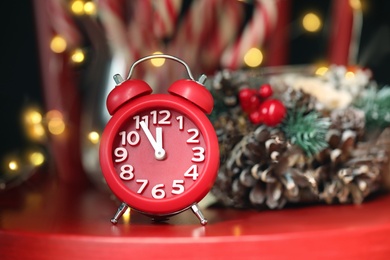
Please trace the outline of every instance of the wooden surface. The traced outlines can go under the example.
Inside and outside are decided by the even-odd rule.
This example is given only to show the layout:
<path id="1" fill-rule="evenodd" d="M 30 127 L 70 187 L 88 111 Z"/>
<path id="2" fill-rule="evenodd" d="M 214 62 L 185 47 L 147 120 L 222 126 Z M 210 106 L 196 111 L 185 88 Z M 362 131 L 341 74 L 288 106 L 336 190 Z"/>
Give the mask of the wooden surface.
<path id="1" fill-rule="evenodd" d="M 308 259 L 388 259 L 390 252 L 390 195 L 385 195 L 376 197 L 359 206 L 350 205 L 297 207 L 276 211 L 266 211 L 262 212 L 215 208 L 209 208 L 202 211 L 208 219 L 209 225 L 202 227 L 192 212 L 187 211 L 173 217 L 166 223 L 153 223 L 151 219 L 133 211 L 129 220 L 123 220 L 115 227 L 109 221 L 115 212 L 117 204 L 109 199 L 109 195 L 91 188 L 78 188 L 74 186 L 62 186 L 55 182 L 44 183 L 21 187 L 14 191 L 0 194 L 0 259 L 149 259 L 153 258 L 160 259 L 234 259 L 238 256 L 248 259 Z"/>

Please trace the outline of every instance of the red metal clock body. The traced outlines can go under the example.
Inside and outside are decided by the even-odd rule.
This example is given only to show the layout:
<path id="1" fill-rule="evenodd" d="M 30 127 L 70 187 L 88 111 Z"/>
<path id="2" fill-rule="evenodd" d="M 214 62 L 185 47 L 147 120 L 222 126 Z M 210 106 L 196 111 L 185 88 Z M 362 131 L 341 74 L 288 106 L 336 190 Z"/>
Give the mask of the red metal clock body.
<path id="1" fill-rule="evenodd" d="M 116 223 L 128 206 L 147 215 L 156 216 L 166 216 L 178 213 L 191 207 L 203 225 L 207 223 L 196 204 L 210 191 L 216 177 L 219 165 L 219 153 L 218 142 L 215 131 L 206 114 L 211 112 L 213 105 L 212 97 L 208 90 L 198 82 L 191 80 L 179 80 L 169 87 L 168 94 L 151 94 L 151 89 L 145 82 L 137 80 L 128 80 L 119 83 L 107 98 L 107 106 L 112 117 L 107 124 L 102 135 L 100 147 L 100 162 L 103 174 L 109 187 L 118 198 L 123 202 L 112 222 Z"/>

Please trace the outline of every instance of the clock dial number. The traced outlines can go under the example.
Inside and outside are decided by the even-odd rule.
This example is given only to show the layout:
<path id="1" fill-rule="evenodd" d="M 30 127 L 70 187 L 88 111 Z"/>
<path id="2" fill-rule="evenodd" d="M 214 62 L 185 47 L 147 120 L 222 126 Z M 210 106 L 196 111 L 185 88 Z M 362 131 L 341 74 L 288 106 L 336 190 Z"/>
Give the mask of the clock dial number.
<path id="1" fill-rule="evenodd" d="M 176 195 L 180 194 L 184 192 L 184 180 L 173 180 L 172 189 L 171 193 Z"/>
<path id="2" fill-rule="evenodd" d="M 171 125 L 171 121 L 170 120 L 171 116 L 171 112 L 168 110 L 163 110 L 157 111 L 159 110 L 154 110 L 149 113 L 151 116 L 151 123 L 154 125 Z M 143 121 L 145 122 L 147 127 L 149 127 L 149 115 L 146 115 L 142 116 L 138 115 L 133 117 L 135 121 L 135 127 L 137 130 L 141 127 L 140 123 Z"/>
<path id="3" fill-rule="evenodd" d="M 188 139 L 187 140 L 186 142 L 189 143 L 196 143 L 196 144 L 200 142 L 198 139 L 199 135 L 199 130 L 195 128 L 190 128 L 192 129 L 188 129 L 187 131 L 190 135 L 192 132 L 192 136 Z"/>
<path id="4" fill-rule="evenodd" d="M 137 192 L 138 194 L 142 194 L 146 187 L 148 183 L 148 180 L 144 179 L 140 179 L 136 180 L 136 183 L 140 183 L 141 185 Z"/>
<path id="5" fill-rule="evenodd" d="M 184 120 L 183 116 L 177 116 L 176 119 L 179 123 L 179 130 L 183 130 L 184 128 Z"/>
<path id="6" fill-rule="evenodd" d="M 121 166 L 120 178 L 123 180 L 127 180 L 125 181 L 132 180 L 134 177 L 134 168 L 133 166 L 128 164 L 125 164 Z"/>
<path id="7" fill-rule="evenodd" d="M 150 112 L 150 113 L 152 117 L 152 122 L 155 126 L 156 124 L 163 125 L 169 125 L 171 124 L 170 120 L 169 120 L 171 116 L 171 112 L 168 110 L 162 110 L 160 111 L 154 110 Z"/>
<path id="8" fill-rule="evenodd" d="M 125 132 L 127 131 L 122 131 L 118 133 L 121 137 L 121 145 L 126 145 L 126 143 L 133 146 L 138 144 L 140 140 L 140 137 L 138 132 L 136 131 L 131 131 L 127 133 Z"/>
<path id="9" fill-rule="evenodd" d="M 184 173 L 184 177 L 191 178 L 195 181 L 195 179 L 196 181 L 199 175 L 198 170 L 198 169 L 197 165 L 191 165 L 189 169 Z"/>
<path id="10" fill-rule="evenodd" d="M 165 189 L 164 191 L 165 185 L 163 184 L 157 184 L 151 189 L 151 194 L 154 199 L 160 199 L 165 198 L 166 194 Z M 183 193 L 185 189 L 184 184 L 184 180 L 173 180 L 171 193 L 177 195 Z M 136 183 L 141 184 L 141 185 L 137 192 L 138 194 L 142 194 L 145 190 L 149 182 L 147 179 L 138 179 L 137 178 Z"/>
<path id="11" fill-rule="evenodd" d="M 191 160 L 191 161 L 196 162 L 203 162 L 205 158 L 204 152 L 205 154 L 205 149 L 202 147 L 193 147 L 192 150 L 193 152 L 194 150 L 194 154 L 192 159 Z"/>
<path id="12" fill-rule="evenodd" d="M 148 115 L 142 116 L 141 118 L 138 114 L 137 116 L 134 116 L 133 118 L 135 121 L 135 126 L 137 127 L 135 127 L 137 130 L 140 129 L 140 122 L 143 121 L 145 122 L 148 127 L 149 123 L 149 119 Z"/>
<path id="13" fill-rule="evenodd" d="M 128 156 L 128 154 L 127 150 L 123 147 L 117 147 L 116 149 L 115 147 L 114 154 L 117 158 L 116 157 L 115 162 L 122 162 L 126 160 Z"/>
<path id="14" fill-rule="evenodd" d="M 153 187 L 151 193 L 152 191 L 152 197 L 156 199 L 162 199 L 166 196 L 164 195 L 166 194 L 164 189 L 162 189 L 166 186 L 163 184 L 158 184 Z"/>

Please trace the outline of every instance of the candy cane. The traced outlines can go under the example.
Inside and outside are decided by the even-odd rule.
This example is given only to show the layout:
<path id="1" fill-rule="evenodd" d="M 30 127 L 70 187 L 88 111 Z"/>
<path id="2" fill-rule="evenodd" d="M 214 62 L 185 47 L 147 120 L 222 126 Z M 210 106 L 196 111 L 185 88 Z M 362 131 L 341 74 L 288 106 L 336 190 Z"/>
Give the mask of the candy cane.
<path id="1" fill-rule="evenodd" d="M 132 7 L 131 18 L 128 23 L 128 27 L 127 31 L 128 35 L 128 46 L 133 49 L 136 53 L 136 58 L 134 61 L 142 57 L 150 55 L 154 52 L 160 50 L 159 43 L 154 36 L 153 31 L 153 19 L 150 18 L 154 16 L 152 5 L 152 1 L 132 1 Z M 152 73 L 150 63 L 141 63 L 135 72 L 134 76 L 141 78 L 149 78 L 153 79 L 153 76 L 147 75 L 148 73 Z M 155 84 L 152 82 L 148 82 L 152 85 Z"/>
<path id="2" fill-rule="evenodd" d="M 224 0 L 220 0 L 216 9 L 214 16 L 216 17 L 215 26 L 212 34 L 205 45 L 202 49 L 202 64 L 206 65 L 206 70 L 215 68 L 218 65 L 220 57 L 222 53 L 227 46 L 233 42 L 237 35 L 239 29 L 242 25 L 244 15 L 243 8 L 244 3 L 238 1 Z"/>
<path id="3" fill-rule="evenodd" d="M 48 12 L 52 26 L 55 32 L 63 37 L 66 41 L 69 46 L 74 47 L 79 44 L 81 40 L 81 36 L 77 27 L 71 17 L 71 15 L 68 11 L 67 5 L 67 1 L 61 0 L 50 0 L 48 3 Z"/>
<path id="4" fill-rule="evenodd" d="M 126 54 L 129 55 L 127 36 L 127 32 L 124 13 L 123 11 L 124 5 L 124 1 L 108 0 L 99 0 L 98 3 L 99 16 L 101 20 L 106 33 L 106 36 L 109 42 L 109 44 L 113 52 L 118 51 L 123 52 L 125 56 Z"/>
<path id="5" fill-rule="evenodd" d="M 200 63 L 201 61 L 200 54 L 203 49 L 204 45 L 207 40 L 213 34 L 213 25 L 212 27 L 215 12 L 217 0 L 199 0 L 193 2 L 191 7 L 178 29 L 175 39 L 173 41 L 172 46 L 169 47 L 169 51 L 175 55 L 180 57 L 186 61 L 190 67 L 199 68 Z"/>
<path id="6" fill-rule="evenodd" d="M 275 0 L 257 0 L 255 5 L 255 9 L 252 20 L 249 22 L 240 38 L 222 54 L 221 61 L 221 65 L 228 68 L 233 69 L 237 69 L 243 64 L 243 60 L 244 56 L 249 49 L 254 47 L 258 47 L 262 45 L 264 41 L 269 35 L 272 29 L 276 22 L 277 14 L 277 4 Z"/>
<path id="7" fill-rule="evenodd" d="M 154 1 L 153 4 L 154 11 L 153 16 L 153 28 L 154 36 L 158 39 L 170 38 L 173 34 L 175 27 L 180 11 L 182 3 L 182 0 L 160 0 L 158 1 Z"/>

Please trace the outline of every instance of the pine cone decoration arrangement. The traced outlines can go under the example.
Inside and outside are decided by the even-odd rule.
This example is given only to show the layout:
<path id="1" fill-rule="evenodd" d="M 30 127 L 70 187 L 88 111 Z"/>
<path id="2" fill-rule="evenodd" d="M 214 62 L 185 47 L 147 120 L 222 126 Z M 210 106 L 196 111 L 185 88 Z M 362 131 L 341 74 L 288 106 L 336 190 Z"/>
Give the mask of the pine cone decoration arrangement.
<path id="1" fill-rule="evenodd" d="M 383 136 L 375 142 L 368 140 L 365 125 L 366 112 L 358 107 L 349 106 L 332 109 L 326 109 L 315 96 L 298 89 L 286 85 L 284 90 L 273 93 L 265 79 L 248 78 L 245 73 L 223 71 L 215 77 L 212 88 L 213 95 L 223 104 L 214 116 L 213 121 L 219 138 L 221 154 L 221 164 L 217 179 L 212 191 L 217 200 L 225 206 L 238 208 L 273 209 L 283 208 L 287 203 L 323 202 L 328 203 L 362 203 L 364 199 L 382 188 L 383 176 L 389 161 L 389 142 L 383 141 Z M 263 109 L 268 100 L 275 104 L 282 103 L 286 113 L 271 114 L 284 117 L 279 120 L 268 120 L 265 116 L 271 111 Z M 274 88 L 280 90 L 281 86 Z"/>

